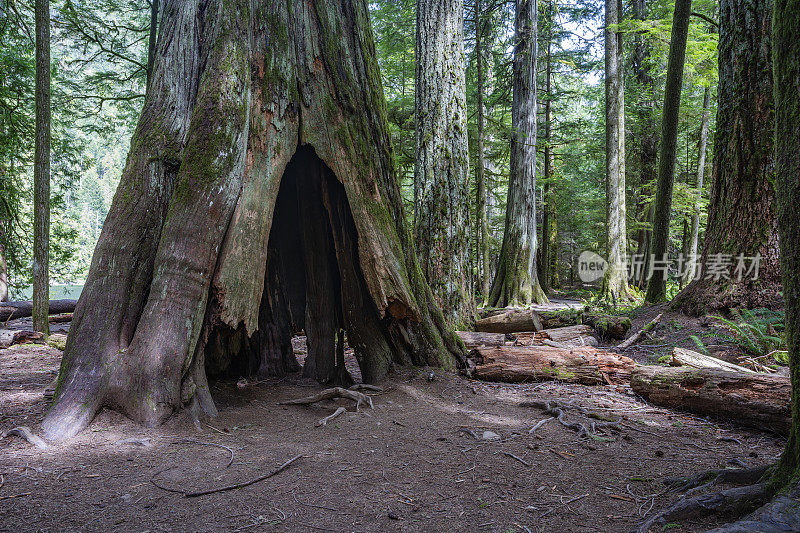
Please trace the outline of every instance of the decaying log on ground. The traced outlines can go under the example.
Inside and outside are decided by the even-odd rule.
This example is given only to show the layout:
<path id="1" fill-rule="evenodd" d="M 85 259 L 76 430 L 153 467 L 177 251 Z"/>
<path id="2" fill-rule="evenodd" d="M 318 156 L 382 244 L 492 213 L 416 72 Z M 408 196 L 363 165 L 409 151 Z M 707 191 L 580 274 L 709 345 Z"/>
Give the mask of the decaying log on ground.
<path id="1" fill-rule="evenodd" d="M 568 348 L 586 346 L 598 346 L 598 340 L 594 335 L 594 331 L 590 326 L 583 324 L 577 325 L 543 330 L 538 334 L 544 339 L 544 344 L 557 347 Z"/>
<path id="2" fill-rule="evenodd" d="M 713 357 L 702 354 L 691 350 L 675 347 L 669 365 L 679 367 L 689 367 L 699 369 L 706 369 L 704 368 L 726 370 L 736 372 L 757 373 L 751 369 L 741 366 Z"/>
<path id="3" fill-rule="evenodd" d="M 32 301 L 13 301 L 11 302 L 4 302 L 0 303 L 0 321 L 4 321 L 26 317 L 30 317 L 32 313 Z M 73 313 L 78 300 L 72 300 L 66 299 L 64 300 L 51 300 L 49 304 L 49 314 Z"/>
<path id="4" fill-rule="evenodd" d="M 591 347 L 585 347 L 568 349 L 546 346 L 532 346 L 518 347 L 506 346 L 481 348 L 472 351 L 471 356 L 475 361 L 475 367 L 472 371 L 472 377 L 489 381 L 520 382 L 554 380 L 591 385 L 595 385 L 612 382 L 627 382 L 635 364 L 632 359 L 613 353 Z"/>
<path id="5" fill-rule="evenodd" d="M 476 321 L 476 330 L 480 332 L 499 333 L 511 333 L 529 331 L 538 331 L 544 329 L 537 312 L 529 310 L 513 309 L 502 313 L 492 315 Z"/>
<path id="6" fill-rule="evenodd" d="M 41 333 L 28 330 L 0 330 L 0 349 L 7 348 L 14 345 L 44 340 L 44 335 Z"/>
<path id="7" fill-rule="evenodd" d="M 483 346 L 503 346 L 506 341 L 506 335 L 501 333 L 472 332 L 470 331 L 457 331 L 456 333 L 464 343 L 467 349 L 471 349 Z"/>
<path id="8" fill-rule="evenodd" d="M 483 332 L 506 333 L 513 333 L 529 331 L 539 331 L 543 329 L 551 329 L 584 324 L 592 327 L 598 335 L 618 339 L 624 338 L 631 325 L 630 318 L 582 312 L 577 310 L 537 311 L 517 309 L 510 309 L 500 313 L 493 314 L 476 322 L 476 330 Z"/>
<path id="9" fill-rule="evenodd" d="M 643 328 L 621 343 L 617 347 L 617 349 L 623 350 L 629 347 L 640 339 L 642 335 L 654 329 L 659 322 L 663 316 L 663 313 L 660 313 L 652 320 L 646 324 Z"/>
<path id="10" fill-rule="evenodd" d="M 671 368 L 656 366 L 644 366 L 635 368 L 631 376 L 631 386 L 635 392 L 656 405 L 689 411 L 700 415 L 733 420 L 743 425 L 784 435 L 788 434 L 791 423 L 789 404 L 791 389 L 789 378 L 777 375 L 767 375 L 748 372 L 734 372 L 716 369 Z"/>

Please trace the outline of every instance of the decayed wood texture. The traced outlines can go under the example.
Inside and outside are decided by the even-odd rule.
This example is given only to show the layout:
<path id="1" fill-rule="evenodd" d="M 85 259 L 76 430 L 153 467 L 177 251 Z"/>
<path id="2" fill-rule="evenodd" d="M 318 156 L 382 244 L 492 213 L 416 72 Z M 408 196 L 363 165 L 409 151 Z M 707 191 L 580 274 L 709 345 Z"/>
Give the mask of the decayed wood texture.
<path id="1" fill-rule="evenodd" d="M 784 435 L 788 434 L 791 423 L 791 414 L 789 406 L 791 387 L 788 377 L 710 369 L 671 368 L 656 366 L 636 367 L 631 376 L 631 386 L 635 392 L 654 404 L 675 409 L 681 409 L 701 415 L 731 420 L 739 424 Z"/>
<path id="2" fill-rule="evenodd" d="M 507 346 L 479 348 L 470 353 L 476 365 L 472 371 L 472 377 L 489 381 L 519 382 L 553 380 L 592 385 L 607 383 L 622 383 L 628 380 L 635 364 L 632 359 L 610 352 L 590 347 L 568 349 L 546 346 L 515 347 Z"/>
<path id="3" fill-rule="evenodd" d="M 10 302 L 4 302 L 0 303 L 0 321 L 5 321 L 13 319 L 28 317 L 32 315 L 33 306 L 31 301 L 14 301 Z M 73 312 L 77 304 L 77 300 L 66 299 L 62 300 L 50 300 L 49 305 L 49 315 Z"/>
<path id="4" fill-rule="evenodd" d="M 342 317 L 319 333 L 318 349 L 330 346 L 330 332 L 343 324 L 353 345 L 365 379 L 379 380 L 393 364 L 427 364 L 453 368 L 463 356 L 463 347 L 448 327 L 422 275 L 404 217 L 385 114 L 385 106 L 366 1 L 166 0 L 162 5 L 153 73 L 125 169 L 97 246 L 82 297 L 77 306 L 64 355 L 53 407 L 42 425 L 47 438 L 69 438 L 88 424 L 101 407 L 115 408 L 142 424 L 157 425 L 189 403 L 212 415 L 216 413 L 206 376 L 207 347 L 216 342 L 214 353 L 241 354 L 235 349 L 264 334 L 259 344 L 287 354 L 286 334 L 307 308 L 284 298 L 288 291 L 307 299 L 305 287 L 279 285 L 294 280 L 285 273 L 316 276 L 325 266 L 339 269 Z M 294 264 L 268 270 L 270 250 L 285 251 L 281 238 L 272 231 L 275 207 L 287 167 L 292 160 L 315 164 L 324 181 L 322 195 L 336 253 L 328 253 L 328 265 Z M 264 354 L 259 369 L 291 366 L 292 361 Z M 300 219 L 289 218 L 284 226 L 299 228 Z M 251 361 L 237 361 L 246 372 Z M 308 243 L 314 234 L 302 232 Z"/>
<path id="5" fill-rule="evenodd" d="M 468 349 L 476 348 L 480 346 L 503 346 L 506 341 L 506 335 L 501 333 L 476 332 L 466 331 L 457 331 L 456 333 Z"/>
<path id="6" fill-rule="evenodd" d="M 567 311 L 536 311 L 520 309 L 511 309 L 502 311 L 494 311 L 488 316 L 477 321 L 475 329 L 479 331 L 499 333 L 514 333 L 571 326 L 582 323 L 591 326 L 598 335 L 621 339 L 630 328 L 631 323 L 629 318 L 587 313 Z"/>
<path id="7" fill-rule="evenodd" d="M 736 372 L 755 373 L 753 370 L 712 357 L 691 350 L 675 347 L 673 351 L 670 363 L 673 366 L 681 366 L 701 369 L 706 368 L 726 370 Z"/>

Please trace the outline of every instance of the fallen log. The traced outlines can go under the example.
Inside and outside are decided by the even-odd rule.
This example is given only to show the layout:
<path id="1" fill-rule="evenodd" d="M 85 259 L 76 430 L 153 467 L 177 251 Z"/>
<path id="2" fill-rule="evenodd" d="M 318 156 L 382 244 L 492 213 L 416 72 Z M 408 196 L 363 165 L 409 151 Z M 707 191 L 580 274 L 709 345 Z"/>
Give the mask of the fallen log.
<path id="1" fill-rule="evenodd" d="M 678 367 L 688 367 L 700 369 L 708 368 L 726 370 L 735 372 L 756 373 L 754 370 L 741 366 L 713 357 L 702 354 L 691 350 L 675 347 L 670 360 L 670 365 Z"/>
<path id="2" fill-rule="evenodd" d="M 610 352 L 591 347 L 571 348 L 573 349 L 547 346 L 505 346 L 480 348 L 471 351 L 471 356 L 475 362 L 475 366 L 472 370 L 472 378 L 490 381 L 521 382 L 556 380 L 567 382 L 594 385 L 612 382 L 627 382 L 635 364 L 632 359 Z"/>
<path id="3" fill-rule="evenodd" d="M 510 333 L 530 331 L 538 331 L 544 329 L 541 320 L 536 312 L 529 310 L 521 310 L 513 309 L 477 320 L 475 329 L 479 332 L 498 333 Z"/>
<path id="4" fill-rule="evenodd" d="M 599 341 L 595 338 L 593 328 L 585 324 L 547 329 L 543 330 L 539 333 L 543 338 L 551 341 L 563 347 L 597 346 Z"/>
<path id="5" fill-rule="evenodd" d="M 506 338 L 505 334 L 499 333 L 473 332 L 469 331 L 457 331 L 456 333 L 465 345 L 467 349 L 473 349 L 482 346 L 502 346 L 506 343 Z"/>
<path id="6" fill-rule="evenodd" d="M 631 374 L 631 386 L 635 392 L 656 405 L 688 411 L 700 415 L 730 420 L 739 424 L 788 436 L 791 423 L 791 412 L 789 407 L 791 385 L 788 377 L 712 369 L 673 368 L 656 366 L 642 366 L 636 368 Z"/>
<path id="7" fill-rule="evenodd" d="M 44 334 L 28 330 L 0 330 L 0 349 L 4 349 L 16 344 L 30 343 L 31 342 L 40 341 L 44 339 Z"/>
<path id="8" fill-rule="evenodd" d="M 537 331 L 584 324 L 592 327 L 599 336 L 622 339 L 631 327 L 631 320 L 627 317 L 622 317 L 583 312 L 578 310 L 562 310 L 554 311 L 510 309 L 478 320 L 475 329 L 480 332 L 511 333 Z"/>
<path id="9" fill-rule="evenodd" d="M 6 321 L 12 319 L 22 318 L 31 316 L 33 307 L 31 301 L 14 301 L 10 302 L 4 302 L 0 303 L 0 321 Z M 78 300 L 66 300 L 51 300 L 49 303 L 49 314 L 73 313 Z"/>

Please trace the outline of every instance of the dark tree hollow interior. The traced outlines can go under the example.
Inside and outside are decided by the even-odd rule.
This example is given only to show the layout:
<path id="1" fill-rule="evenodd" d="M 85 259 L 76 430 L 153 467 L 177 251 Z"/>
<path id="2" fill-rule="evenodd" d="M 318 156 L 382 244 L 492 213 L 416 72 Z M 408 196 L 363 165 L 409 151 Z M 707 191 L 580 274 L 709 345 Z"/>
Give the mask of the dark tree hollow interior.
<path id="1" fill-rule="evenodd" d="M 357 232 L 344 187 L 311 146 L 305 145 L 297 148 L 282 177 L 274 211 L 268 246 L 266 276 L 260 305 L 258 330 L 249 338 L 243 325 L 236 329 L 223 325 L 212 326 L 205 348 L 206 371 L 212 379 L 254 375 L 261 379 L 301 370 L 292 347 L 292 336 L 305 332 L 308 353 L 302 368 L 303 375 L 324 384 L 349 385 L 354 381 L 344 364 L 345 341 L 354 349 L 364 381 L 370 381 L 379 376 L 379 368 L 390 364 L 393 356 L 388 339 L 391 329 L 390 318 L 382 319 L 369 294 L 359 262 Z"/>

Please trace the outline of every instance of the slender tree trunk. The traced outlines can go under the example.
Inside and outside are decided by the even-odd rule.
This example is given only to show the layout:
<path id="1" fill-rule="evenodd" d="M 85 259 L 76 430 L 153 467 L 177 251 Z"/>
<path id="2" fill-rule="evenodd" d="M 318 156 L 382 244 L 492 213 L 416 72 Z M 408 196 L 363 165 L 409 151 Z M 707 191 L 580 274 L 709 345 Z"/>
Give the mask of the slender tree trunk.
<path id="1" fill-rule="evenodd" d="M 691 0 L 676 0 L 674 13 L 666 80 L 659 158 L 658 179 L 654 213 L 653 238 L 653 254 L 656 261 L 660 262 L 663 267 L 669 250 L 669 233 L 675 169 L 677 154 L 677 139 L 681 92 L 689 21 L 691 13 Z M 666 289 L 667 273 L 666 268 L 654 268 L 648 284 L 646 298 L 647 302 L 658 302 L 666 299 Z"/>
<path id="2" fill-rule="evenodd" d="M 146 68 L 146 88 L 148 92 L 150 88 L 155 59 L 158 29 L 159 0 L 150 0 L 150 19 L 148 45 L 148 52 Z"/>
<path id="3" fill-rule="evenodd" d="M 536 262 L 537 234 L 535 209 L 536 197 L 536 156 L 537 112 L 536 75 L 537 45 L 536 35 L 538 14 L 536 0 L 517 0 L 515 18 L 515 43 L 513 65 L 512 138 L 509 183 L 505 228 L 497 272 L 494 278 L 488 301 L 490 306 L 505 306 L 515 303 L 522 304 L 547 302 L 547 298 L 539 284 Z"/>
<path id="4" fill-rule="evenodd" d="M 625 128 L 623 34 L 615 27 L 621 20 L 621 0 L 605 0 L 605 95 L 606 117 L 606 197 L 607 219 L 607 270 L 604 276 L 601 289 L 601 298 L 613 305 L 629 300 L 628 276 L 626 263 L 627 243 L 625 156 Z"/>
<path id="5" fill-rule="evenodd" d="M 5 247 L 2 245 L 0 245 L 0 302 L 4 302 L 8 300 L 9 296 L 8 291 L 8 278 L 7 261 L 5 253 Z"/>
<path id="6" fill-rule="evenodd" d="M 35 102 L 36 100 L 34 172 L 34 196 L 33 215 L 34 221 L 33 258 L 33 330 L 49 335 L 48 311 L 49 303 L 49 239 L 50 217 L 50 129 L 51 125 L 50 94 L 50 19 L 49 0 L 35 0 L 36 65 Z"/>
<path id="7" fill-rule="evenodd" d="M 342 364 L 343 328 L 366 381 L 381 380 L 394 365 L 413 364 L 449 367 L 464 363 L 463 346 L 448 327 L 422 274 L 405 221 L 390 144 L 383 97 L 366 1 L 311 0 L 295 3 L 260 0 L 164 0 L 153 77 L 120 184 L 103 228 L 69 333 L 53 405 L 43 424 L 46 438 L 67 438 L 84 428 L 102 407 L 112 407 L 144 425 L 158 425 L 183 406 L 212 415 L 216 413 L 206 375 L 278 374 L 298 368 L 289 347 L 292 334 L 315 322 L 307 331 L 313 377 L 322 381 L 347 381 Z"/>
<path id="8" fill-rule="evenodd" d="M 557 229 L 553 159 L 552 140 L 552 60 L 552 45 L 555 4 L 556 0 L 549 0 L 547 13 L 548 35 L 547 39 L 545 83 L 545 109 L 544 176 L 544 183 L 543 188 L 544 204 L 542 226 L 543 232 L 540 269 L 541 273 L 540 282 L 545 293 L 549 293 L 552 287 L 557 286 Z"/>
<path id="9" fill-rule="evenodd" d="M 468 266 L 469 248 L 468 203 L 468 176 L 469 172 L 467 130 L 466 94 L 463 37 L 463 0 L 419 0 L 417 4 L 416 66 L 416 152 L 415 183 L 419 189 L 415 220 L 415 239 L 424 274 L 444 311 L 447 322 L 455 326 L 462 326 L 472 321 L 475 306 L 469 286 Z"/>
<path id="10" fill-rule="evenodd" d="M 486 186 L 485 171 L 486 167 L 485 154 L 485 110 L 484 96 L 485 92 L 483 56 L 485 52 L 483 46 L 483 39 L 485 26 L 483 18 L 483 0 L 475 0 L 475 24 L 476 30 L 475 45 L 477 88 L 477 147 L 478 159 L 476 167 L 476 240 L 478 251 L 481 296 L 485 299 L 490 289 L 490 273 L 488 239 L 488 221 L 486 205 Z"/>
<path id="11" fill-rule="evenodd" d="M 703 111 L 701 122 L 700 135 L 698 147 L 698 162 L 696 186 L 696 197 L 690 232 L 687 258 L 689 262 L 686 271 L 684 278 L 684 284 L 690 283 L 694 278 L 697 272 L 697 266 L 696 262 L 699 245 L 699 232 L 705 169 L 709 127 L 710 123 L 710 87 L 706 87 L 704 92 Z"/>
<path id="12" fill-rule="evenodd" d="M 720 8 L 718 111 L 708 220 L 701 263 L 703 272 L 676 297 L 674 305 L 691 314 L 701 314 L 712 310 L 723 311 L 732 308 L 780 307 L 783 302 L 779 266 L 780 260 L 774 186 L 774 116 L 772 86 L 772 59 L 770 55 L 772 0 L 756 0 L 748 2 L 721 0 Z M 757 273 L 748 269 L 756 263 Z M 736 272 L 741 263 L 744 271 Z M 747 258 L 758 257 L 756 261 Z"/>
<path id="13" fill-rule="evenodd" d="M 646 288 L 646 273 L 649 268 L 652 239 L 652 231 L 653 213 L 652 204 L 646 200 L 656 179 L 658 155 L 658 124 L 656 118 L 655 85 L 654 77 L 650 74 L 651 46 L 643 32 L 637 32 L 634 36 L 633 68 L 639 90 L 639 101 L 637 106 L 639 129 L 637 137 L 640 145 L 640 161 L 638 191 L 636 202 L 636 219 L 641 226 L 636 235 L 637 246 L 636 255 L 644 259 L 642 275 L 633 281 L 641 290 Z M 633 0 L 633 17 L 640 21 L 648 20 L 645 0 Z"/>

